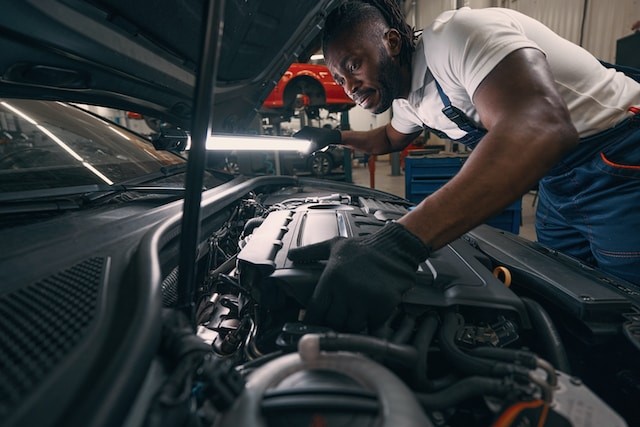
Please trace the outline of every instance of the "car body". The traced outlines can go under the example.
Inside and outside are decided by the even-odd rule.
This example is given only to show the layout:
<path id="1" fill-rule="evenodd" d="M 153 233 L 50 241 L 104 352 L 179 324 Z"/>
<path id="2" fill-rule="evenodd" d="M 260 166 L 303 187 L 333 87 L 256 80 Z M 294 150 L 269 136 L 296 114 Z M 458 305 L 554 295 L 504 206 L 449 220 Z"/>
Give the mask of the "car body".
<path id="1" fill-rule="evenodd" d="M 203 149 L 210 131 L 251 137 L 261 105 L 290 62 L 303 60 L 316 50 L 322 21 L 338 1 L 296 0 L 221 2 L 163 0 L 130 2 L 119 0 L 2 0 L 0 19 L 0 151 L 0 220 L 0 418 L 4 426 L 141 426 L 212 425 L 222 427 L 287 425 L 480 426 L 509 424 L 520 416 L 521 425 L 638 426 L 640 289 L 535 242 L 483 225 L 432 254 L 418 269 L 415 287 L 405 294 L 396 313 L 381 330 L 344 334 L 300 322 L 326 262 L 294 263 L 287 256 L 292 248 L 335 238 L 368 235 L 407 213 L 415 205 L 400 197 L 347 183 L 292 176 L 232 176 L 206 171 L 208 159 Z M 79 109 L 75 104 L 89 104 L 142 113 L 172 124 L 171 132 L 153 142 Z M 169 153 L 183 146 L 186 131 L 193 138 L 189 154 Z"/>
<path id="2" fill-rule="evenodd" d="M 287 155 L 282 155 L 283 174 L 292 175 L 310 175 L 319 178 L 328 177 L 334 174 L 340 174 L 344 169 L 344 164 L 351 161 L 350 152 L 346 153 L 349 157 L 345 160 L 345 148 L 338 146 L 330 146 L 323 150 L 314 152 L 307 155 L 305 154 L 291 153 Z"/>
<path id="3" fill-rule="evenodd" d="M 346 94 L 341 86 L 336 83 L 325 64 L 293 63 L 288 68 L 263 103 L 262 115 L 267 116 L 279 116 L 290 117 L 296 108 L 304 108 L 309 111 L 312 118 L 318 118 L 318 108 L 325 109 L 332 113 L 346 111 L 355 106 L 355 102 Z M 298 99 L 299 95 L 303 99 Z"/>

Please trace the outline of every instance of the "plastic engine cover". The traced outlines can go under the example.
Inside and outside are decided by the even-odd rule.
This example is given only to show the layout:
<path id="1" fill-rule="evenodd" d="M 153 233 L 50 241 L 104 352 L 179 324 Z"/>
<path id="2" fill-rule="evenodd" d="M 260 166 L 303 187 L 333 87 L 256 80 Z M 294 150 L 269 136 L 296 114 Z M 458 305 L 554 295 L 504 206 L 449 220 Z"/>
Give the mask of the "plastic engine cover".
<path id="1" fill-rule="evenodd" d="M 337 203 L 308 204 L 293 210 L 273 211 L 254 232 L 238 255 L 238 266 L 241 283 L 249 288 L 258 280 L 267 287 L 276 286 L 305 307 L 311 296 L 325 265 L 323 261 L 306 264 L 294 263 L 286 257 L 291 249 L 327 240 L 338 236 L 347 237 L 367 235 L 375 232 L 386 223 L 382 218 L 389 217 L 363 203 L 363 208 Z M 419 266 L 416 286 L 404 295 L 403 302 L 408 305 L 441 307 L 457 305 L 471 307 L 485 307 L 514 313 L 525 327 L 530 326 L 522 301 L 502 283 L 496 279 L 486 265 L 486 257 L 463 240 L 458 240 L 433 253 L 431 257 Z M 354 275 L 362 273 L 354 270 Z"/>

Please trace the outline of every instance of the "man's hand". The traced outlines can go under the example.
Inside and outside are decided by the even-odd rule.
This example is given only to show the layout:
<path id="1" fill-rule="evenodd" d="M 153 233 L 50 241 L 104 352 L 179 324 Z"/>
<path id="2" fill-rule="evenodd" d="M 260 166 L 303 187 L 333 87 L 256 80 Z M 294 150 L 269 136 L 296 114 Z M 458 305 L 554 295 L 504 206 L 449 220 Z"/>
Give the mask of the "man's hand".
<path id="1" fill-rule="evenodd" d="M 309 324 L 326 325 L 336 330 L 354 332 L 360 332 L 367 327 L 373 329 L 383 324 L 401 301 L 402 294 L 415 285 L 417 266 L 429 257 L 430 250 L 422 241 L 398 223 L 388 223 L 380 231 L 363 237 L 347 238 L 337 237 L 327 241 L 291 250 L 288 257 L 295 262 L 306 262 L 328 259 L 326 267 L 316 287 L 306 313 L 304 321 Z"/>
<path id="2" fill-rule="evenodd" d="M 329 145 L 336 145 L 341 144 L 342 140 L 340 131 L 336 129 L 320 128 L 306 126 L 292 136 L 296 138 L 309 140 L 313 142 L 313 146 L 311 152 L 317 151 Z"/>

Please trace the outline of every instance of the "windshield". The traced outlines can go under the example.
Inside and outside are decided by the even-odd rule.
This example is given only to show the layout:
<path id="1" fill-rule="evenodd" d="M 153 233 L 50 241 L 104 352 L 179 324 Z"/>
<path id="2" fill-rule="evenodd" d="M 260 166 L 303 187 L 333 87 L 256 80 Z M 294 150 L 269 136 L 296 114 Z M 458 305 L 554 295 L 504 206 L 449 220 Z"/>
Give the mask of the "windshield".
<path id="1" fill-rule="evenodd" d="M 187 162 L 178 156 L 167 152 L 156 151 L 150 142 L 127 130 L 74 106 L 60 102 L 11 99 L 0 99 L 0 193 L 92 185 L 110 185 L 133 180 L 149 175 L 169 166 L 182 165 Z"/>

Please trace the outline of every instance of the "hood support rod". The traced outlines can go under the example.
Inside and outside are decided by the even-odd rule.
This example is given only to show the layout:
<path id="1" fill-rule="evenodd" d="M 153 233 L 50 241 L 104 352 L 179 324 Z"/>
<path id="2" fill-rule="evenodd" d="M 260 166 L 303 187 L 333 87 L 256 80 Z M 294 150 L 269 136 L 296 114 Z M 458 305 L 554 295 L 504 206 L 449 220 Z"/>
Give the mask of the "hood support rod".
<path id="1" fill-rule="evenodd" d="M 212 116 L 219 58 L 223 30 L 224 0 L 209 0 L 205 4 L 203 28 L 205 29 L 201 47 L 201 54 L 194 95 L 191 141 L 191 147 L 187 164 L 186 179 L 186 188 L 181 225 L 177 306 L 188 318 L 194 331 L 196 327 L 195 322 L 195 304 L 194 300 L 198 244 L 200 232 L 200 212 L 202 197 L 203 179 L 206 161 L 206 141 L 210 134 L 212 126 Z"/>

